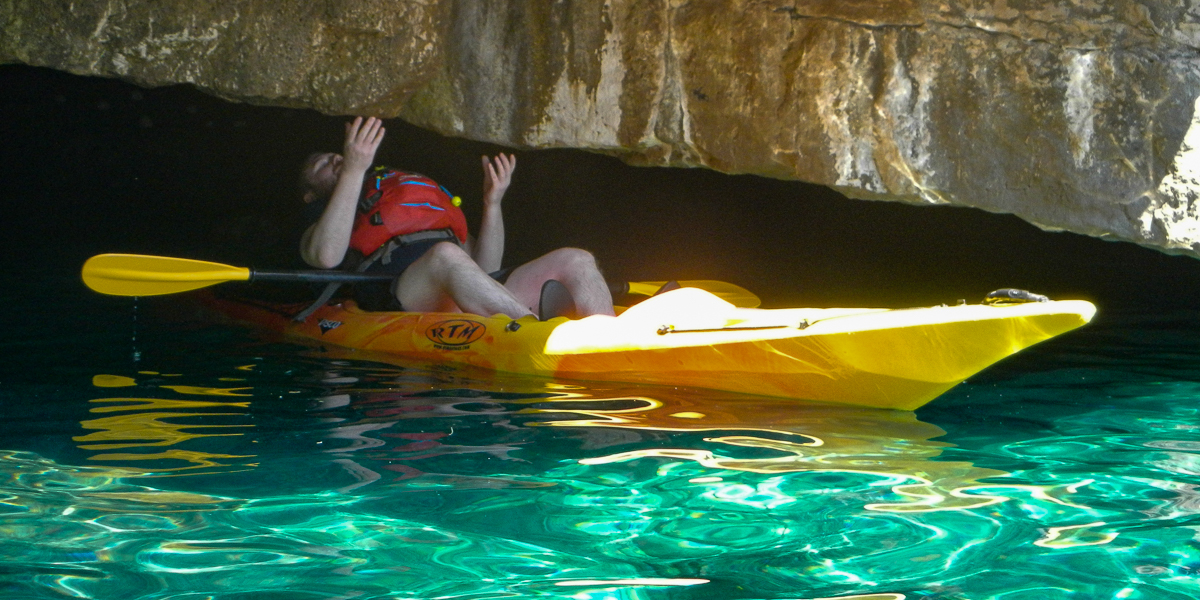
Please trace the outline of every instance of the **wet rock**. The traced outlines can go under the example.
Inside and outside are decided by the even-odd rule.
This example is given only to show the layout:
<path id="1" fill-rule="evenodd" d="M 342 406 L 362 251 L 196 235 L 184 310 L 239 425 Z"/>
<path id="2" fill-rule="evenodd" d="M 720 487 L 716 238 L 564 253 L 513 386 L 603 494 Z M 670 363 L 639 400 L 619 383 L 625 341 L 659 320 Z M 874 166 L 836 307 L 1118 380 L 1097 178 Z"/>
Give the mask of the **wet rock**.
<path id="1" fill-rule="evenodd" d="M 447 134 L 514 146 L 583 148 L 617 155 L 634 164 L 691 166 L 827 184 L 852 197 L 929 204 L 956 204 L 1017 215 L 1046 229 L 1075 231 L 1200 256 L 1200 126 L 1193 119 L 1200 90 L 1200 8 L 1182 0 L 1141 3 L 1128 0 L 829 0 L 797 1 L 565 0 L 560 2 L 433 0 L 422 2 L 276 0 L 231 2 L 0 0 L 0 60 L 122 78 L 147 86 L 188 82 L 231 100 L 313 108 L 329 113 L 393 115 Z"/>

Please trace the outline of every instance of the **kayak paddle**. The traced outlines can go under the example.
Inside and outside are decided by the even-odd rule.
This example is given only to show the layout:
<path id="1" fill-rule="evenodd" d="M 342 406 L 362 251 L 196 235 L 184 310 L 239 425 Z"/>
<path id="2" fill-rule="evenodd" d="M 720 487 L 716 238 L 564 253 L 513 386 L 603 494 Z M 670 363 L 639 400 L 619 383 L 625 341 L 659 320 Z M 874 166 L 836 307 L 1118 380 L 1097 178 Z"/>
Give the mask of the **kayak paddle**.
<path id="1" fill-rule="evenodd" d="M 82 277 L 85 284 L 94 291 L 108 295 L 131 296 L 147 296 L 179 293 L 231 281 L 273 281 L 326 283 L 337 282 L 386 281 L 394 277 L 381 274 L 367 274 L 338 271 L 290 271 L 282 272 L 260 271 L 211 262 L 179 258 L 128 254 L 105 254 L 91 257 L 83 266 Z"/>
<path id="2" fill-rule="evenodd" d="M 334 270 L 303 271 L 262 271 L 205 261 L 170 257 L 127 254 L 103 254 L 87 259 L 82 270 L 83 281 L 90 289 L 106 295 L 133 296 L 148 296 L 178 293 L 234 281 L 271 281 L 320 283 L 378 281 L 392 280 L 393 275 L 356 273 Z M 678 281 L 681 286 L 703 289 L 737 306 L 752 308 L 760 305 L 760 300 L 752 293 L 736 285 L 719 281 Z M 628 293 L 649 296 L 657 292 L 665 282 L 628 282 Z"/>

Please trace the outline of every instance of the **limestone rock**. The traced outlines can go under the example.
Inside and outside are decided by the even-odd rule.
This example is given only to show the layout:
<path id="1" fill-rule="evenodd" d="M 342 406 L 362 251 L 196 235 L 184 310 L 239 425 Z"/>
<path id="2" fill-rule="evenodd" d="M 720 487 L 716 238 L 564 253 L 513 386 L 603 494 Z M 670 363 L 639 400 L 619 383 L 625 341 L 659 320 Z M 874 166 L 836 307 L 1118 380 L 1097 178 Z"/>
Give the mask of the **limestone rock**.
<path id="1" fill-rule="evenodd" d="M 852 197 L 967 206 L 1017 215 L 1044 228 L 1075 231 L 1200 256 L 1200 114 L 1200 6 L 1191 0 L 888 0 L 574 0 L 550 1 L 382 0 L 104 1 L 0 0 L 0 61 L 46 66 L 83 74 L 120 77 L 147 86 L 189 82 L 228 99 L 313 108 L 330 113 L 397 116 L 443 133 L 514 146 L 583 148 L 617 155 L 634 164 L 691 166 L 827 184 Z"/>

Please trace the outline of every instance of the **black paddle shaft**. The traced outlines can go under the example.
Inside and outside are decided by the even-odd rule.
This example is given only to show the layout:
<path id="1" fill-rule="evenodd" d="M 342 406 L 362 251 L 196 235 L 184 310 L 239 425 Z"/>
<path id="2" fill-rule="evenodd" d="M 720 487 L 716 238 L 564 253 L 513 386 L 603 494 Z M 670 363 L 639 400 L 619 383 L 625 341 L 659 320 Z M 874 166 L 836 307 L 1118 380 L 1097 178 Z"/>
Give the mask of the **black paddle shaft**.
<path id="1" fill-rule="evenodd" d="M 353 283 L 375 281 L 389 281 L 395 278 L 395 275 L 358 273 L 332 270 L 293 271 L 279 272 L 251 270 L 249 281 L 309 282 L 314 283 Z"/>

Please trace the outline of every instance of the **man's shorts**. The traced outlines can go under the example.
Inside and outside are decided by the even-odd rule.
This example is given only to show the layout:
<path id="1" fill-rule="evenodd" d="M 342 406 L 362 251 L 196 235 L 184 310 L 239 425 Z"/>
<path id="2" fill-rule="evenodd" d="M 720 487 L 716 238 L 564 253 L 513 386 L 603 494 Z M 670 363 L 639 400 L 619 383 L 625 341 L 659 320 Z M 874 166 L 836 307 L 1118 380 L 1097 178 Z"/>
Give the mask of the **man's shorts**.
<path id="1" fill-rule="evenodd" d="M 433 239 L 420 241 L 409 245 L 397 247 L 386 257 L 377 262 L 367 269 L 365 273 L 381 273 L 394 274 L 398 279 L 405 270 L 419 259 L 435 245 L 446 240 Z M 353 286 L 354 298 L 361 309 L 369 311 L 405 311 L 404 307 L 392 292 L 392 281 L 359 283 Z M 488 274 L 502 285 L 506 282 L 513 269 L 509 267 Z"/>

